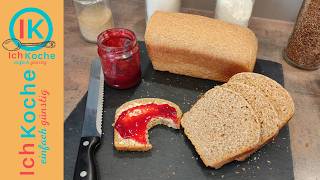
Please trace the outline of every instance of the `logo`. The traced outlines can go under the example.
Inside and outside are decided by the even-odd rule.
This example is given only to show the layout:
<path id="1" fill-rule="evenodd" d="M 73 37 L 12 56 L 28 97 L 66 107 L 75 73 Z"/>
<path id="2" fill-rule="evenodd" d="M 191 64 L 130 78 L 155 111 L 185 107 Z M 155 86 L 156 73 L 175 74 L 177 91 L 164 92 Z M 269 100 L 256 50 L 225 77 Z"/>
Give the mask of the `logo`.
<path id="1" fill-rule="evenodd" d="M 5 40 L 2 44 L 3 48 L 9 51 L 16 51 L 20 49 L 27 51 L 35 51 L 39 50 L 43 48 L 51 48 L 55 47 L 55 42 L 51 40 L 53 33 L 53 27 L 52 22 L 49 16 L 42 10 L 37 8 L 29 7 L 30 8 L 25 8 L 17 12 L 12 18 L 9 25 L 9 29 L 10 39 Z"/>

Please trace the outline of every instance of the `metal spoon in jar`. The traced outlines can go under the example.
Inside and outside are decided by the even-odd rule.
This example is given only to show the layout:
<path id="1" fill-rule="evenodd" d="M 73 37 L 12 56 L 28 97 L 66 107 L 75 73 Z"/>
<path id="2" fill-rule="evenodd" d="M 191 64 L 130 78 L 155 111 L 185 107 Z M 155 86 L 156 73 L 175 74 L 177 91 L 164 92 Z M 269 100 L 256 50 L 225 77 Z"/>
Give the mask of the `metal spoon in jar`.
<path id="1" fill-rule="evenodd" d="M 23 43 L 17 39 L 6 39 L 2 44 L 3 48 L 9 51 L 16 51 L 20 49 L 22 45 L 23 46 L 39 46 L 47 48 L 54 48 L 56 44 L 54 41 L 48 41 L 32 43 Z"/>

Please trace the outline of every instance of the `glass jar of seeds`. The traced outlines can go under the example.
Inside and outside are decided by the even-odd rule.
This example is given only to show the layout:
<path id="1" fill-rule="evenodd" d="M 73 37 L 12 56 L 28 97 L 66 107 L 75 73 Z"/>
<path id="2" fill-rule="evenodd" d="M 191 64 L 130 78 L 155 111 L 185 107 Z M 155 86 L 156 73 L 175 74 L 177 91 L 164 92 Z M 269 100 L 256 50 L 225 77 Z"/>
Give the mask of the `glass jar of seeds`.
<path id="1" fill-rule="evenodd" d="M 290 64 L 303 69 L 312 70 L 318 69 L 320 66 L 320 0 L 304 0 L 297 19 L 294 30 L 289 39 L 288 44 L 284 51 L 283 55 L 285 60 Z"/>

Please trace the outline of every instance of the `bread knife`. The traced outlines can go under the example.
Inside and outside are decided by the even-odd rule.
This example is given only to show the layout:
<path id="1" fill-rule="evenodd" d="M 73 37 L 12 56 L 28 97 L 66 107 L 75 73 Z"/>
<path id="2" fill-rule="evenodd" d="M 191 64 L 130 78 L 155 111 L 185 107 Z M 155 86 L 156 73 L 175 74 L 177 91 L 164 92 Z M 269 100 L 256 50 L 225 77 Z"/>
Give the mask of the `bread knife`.
<path id="1" fill-rule="evenodd" d="M 103 106 L 104 84 L 104 78 L 100 63 L 98 60 L 94 60 L 91 66 L 91 69 L 89 85 L 83 124 L 81 138 L 78 151 L 77 162 L 76 160 L 74 175 L 73 180 L 98 180 L 97 169 L 95 159 L 95 154 L 96 148 L 100 145 L 100 141 L 102 133 L 102 116 Z"/>

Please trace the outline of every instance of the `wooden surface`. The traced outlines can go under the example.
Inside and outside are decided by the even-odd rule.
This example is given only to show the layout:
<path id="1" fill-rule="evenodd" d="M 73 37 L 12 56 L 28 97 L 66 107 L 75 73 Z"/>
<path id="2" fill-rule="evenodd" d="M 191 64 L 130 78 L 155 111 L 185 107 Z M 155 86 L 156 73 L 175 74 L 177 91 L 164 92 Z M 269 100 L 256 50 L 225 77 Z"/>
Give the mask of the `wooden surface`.
<path id="1" fill-rule="evenodd" d="M 287 64 L 282 57 L 282 50 L 285 46 L 294 24 L 289 22 L 275 21 L 257 18 L 253 18 L 250 24 L 250 28 L 255 32 L 258 38 L 259 42 L 258 58 L 272 60 L 283 64 L 285 81 L 285 86 L 294 98 L 296 109 L 296 113 L 289 124 L 291 136 L 294 165 L 295 180 L 320 180 L 320 70 L 314 71 L 306 71 L 295 68 Z M 78 27 L 74 10 L 71 0 L 65 0 L 65 82 L 65 118 L 67 117 L 86 92 L 88 83 L 90 64 L 93 59 L 97 57 L 96 49 L 96 45 L 85 42 L 81 37 Z M 143 40 L 145 25 L 145 8 L 143 0 L 113 0 L 111 3 L 116 26 L 132 29 L 140 40 Z M 212 17 L 212 12 L 201 12 L 188 9 L 184 9 L 185 12 L 200 14 Z"/>

